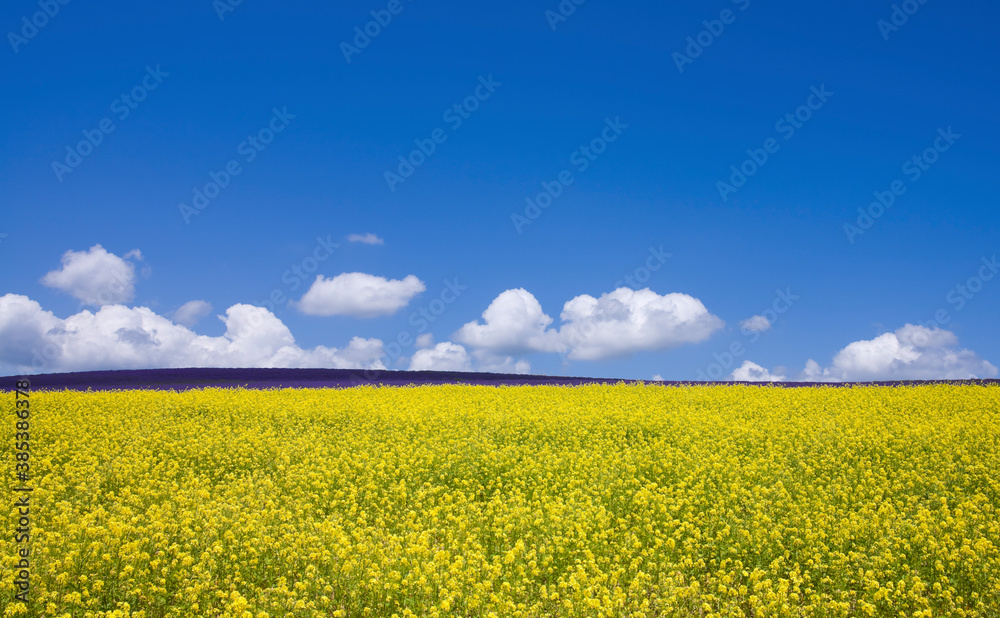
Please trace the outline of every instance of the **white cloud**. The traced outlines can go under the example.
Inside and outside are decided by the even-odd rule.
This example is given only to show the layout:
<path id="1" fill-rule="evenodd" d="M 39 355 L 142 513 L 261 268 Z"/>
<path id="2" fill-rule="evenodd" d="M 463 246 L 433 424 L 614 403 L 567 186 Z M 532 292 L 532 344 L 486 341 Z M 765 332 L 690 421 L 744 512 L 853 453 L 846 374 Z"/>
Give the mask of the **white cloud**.
<path id="1" fill-rule="evenodd" d="M 463 346 L 449 342 L 440 342 L 432 348 L 416 350 L 410 361 L 409 370 L 466 371 L 471 371 L 471 359 L 467 351 Z"/>
<path id="2" fill-rule="evenodd" d="M 800 379 L 806 381 L 823 381 L 823 369 L 814 359 L 808 359 L 804 368 L 800 375 Z M 834 381 L 829 379 L 825 381 Z"/>
<path id="3" fill-rule="evenodd" d="M 531 367 L 529 362 L 522 359 L 516 360 L 510 356 L 499 355 L 485 350 L 475 350 L 470 354 L 464 346 L 447 341 L 436 344 L 433 348 L 418 349 L 413 355 L 410 361 L 409 370 L 469 371 L 500 373 L 514 373 L 523 374 L 530 373 Z"/>
<path id="4" fill-rule="evenodd" d="M 515 359 L 510 356 L 498 355 L 485 350 L 476 350 L 472 353 L 475 360 L 476 371 L 500 373 L 527 374 L 531 372 L 531 365 L 527 360 L 521 359 Z"/>
<path id="5" fill-rule="evenodd" d="M 561 317 L 564 324 L 559 330 L 560 340 L 569 350 L 568 359 L 597 360 L 626 355 L 645 350 L 660 350 L 705 340 L 724 325 L 722 320 L 708 312 L 700 300 L 682 293 L 657 294 L 648 289 L 637 290 L 619 288 L 598 298 L 587 295 L 578 296 L 565 304 Z"/>
<path id="6" fill-rule="evenodd" d="M 765 368 L 749 360 L 744 360 L 741 366 L 733 371 L 730 376 L 730 380 L 737 381 L 762 382 L 785 381 L 786 377 L 783 375 L 773 375 Z"/>
<path id="7" fill-rule="evenodd" d="M 416 337 L 415 344 L 415 348 L 421 349 L 430 348 L 434 344 L 433 341 L 434 339 L 432 333 L 424 333 Z"/>
<path id="8" fill-rule="evenodd" d="M 658 374 L 654 374 L 652 377 L 652 380 L 655 381 L 663 381 L 663 379 L 662 375 Z"/>
<path id="9" fill-rule="evenodd" d="M 67 251 L 61 258 L 62 268 L 48 272 L 41 280 L 44 285 L 55 288 L 73 296 L 86 305 L 98 307 L 132 301 L 135 294 L 135 265 L 130 260 L 142 260 L 141 252 L 137 249 L 128 252 L 123 259 L 107 251 L 98 243 L 86 251 Z"/>
<path id="10" fill-rule="evenodd" d="M 385 369 L 384 365 L 380 359 L 385 355 L 382 341 L 375 338 L 364 338 L 355 336 L 349 341 L 347 346 L 342 348 L 319 346 L 308 350 L 304 350 L 299 354 L 292 353 L 286 364 L 274 366 L 293 367 L 363 368 L 368 369 Z"/>
<path id="11" fill-rule="evenodd" d="M 619 288 L 598 298 L 582 294 L 565 303 L 561 316 L 562 324 L 559 329 L 549 328 L 553 321 L 542 309 L 540 304 L 531 293 L 519 288 L 502 292 L 482 314 L 483 322 L 468 322 L 454 335 L 457 340 L 476 349 L 499 353 L 550 352 L 567 353 L 568 359 L 597 360 L 626 355 L 645 350 L 659 350 L 704 340 L 723 325 L 722 320 L 708 312 L 701 301 L 685 294 L 675 293 L 660 296 L 648 289 L 638 290 Z"/>
<path id="12" fill-rule="evenodd" d="M 741 329 L 745 331 L 756 332 L 763 332 L 771 328 L 771 323 L 767 318 L 761 315 L 755 315 L 740 322 Z"/>
<path id="13" fill-rule="evenodd" d="M 43 310 L 39 304 L 22 295 L 8 294 L 0 298 L 0 367 L 7 368 L 6 374 L 21 373 L 22 369 L 31 367 L 36 354 L 42 355 L 49 351 L 48 333 L 61 327 L 63 321 L 56 317 L 51 312 Z"/>
<path id="14" fill-rule="evenodd" d="M 285 325 L 266 309 L 243 304 L 232 305 L 220 319 L 226 324 L 226 334 L 216 337 L 201 336 L 144 307 L 131 308 L 121 305 L 108 305 L 95 312 L 86 310 L 62 320 L 44 309 L 36 302 L 22 295 L 6 294 L 0 298 L 0 368 L 9 374 L 114 369 L 197 367 L 284 367 L 385 368 L 380 359 L 384 354 L 381 340 L 354 337 L 345 348 L 316 347 L 311 349 L 300 348 Z"/>
<path id="15" fill-rule="evenodd" d="M 424 283 L 412 274 L 401 280 L 388 280 L 383 277 L 357 272 L 340 274 L 328 280 L 319 274 L 306 294 L 295 305 L 302 313 L 321 316 L 344 315 L 362 318 L 390 315 L 409 303 L 412 298 L 426 289 Z"/>
<path id="16" fill-rule="evenodd" d="M 562 350 L 557 333 L 546 328 L 552 323 L 552 318 L 545 314 L 536 298 L 524 289 L 519 288 L 504 291 L 496 297 L 482 314 L 483 324 L 476 321 L 467 323 L 455 334 L 455 338 L 460 342 L 473 347 L 496 352 L 510 352 L 515 353 L 531 351 L 553 352 Z"/>
<path id="17" fill-rule="evenodd" d="M 364 234 L 350 234 L 348 237 L 348 241 L 354 243 L 361 243 L 373 245 L 384 245 L 384 240 L 372 233 L 368 233 Z"/>
<path id="18" fill-rule="evenodd" d="M 190 327 L 209 314 L 212 308 L 211 304 L 203 300 L 194 300 L 186 303 L 179 308 L 173 313 L 172 318 L 175 323 L 185 326 Z"/>
<path id="19" fill-rule="evenodd" d="M 958 348 L 958 338 L 953 332 L 937 328 L 930 329 L 923 326 L 907 324 L 893 332 L 885 333 L 873 339 L 852 342 L 834 356 L 832 367 L 824 368 L 810 358 L 802 374 L 802 379 L 810 381 L 862 381 L 920 379 L 963 379 L 992 377 L 998 375 L 998 368 L 978 357 L 972 350 Z"/>

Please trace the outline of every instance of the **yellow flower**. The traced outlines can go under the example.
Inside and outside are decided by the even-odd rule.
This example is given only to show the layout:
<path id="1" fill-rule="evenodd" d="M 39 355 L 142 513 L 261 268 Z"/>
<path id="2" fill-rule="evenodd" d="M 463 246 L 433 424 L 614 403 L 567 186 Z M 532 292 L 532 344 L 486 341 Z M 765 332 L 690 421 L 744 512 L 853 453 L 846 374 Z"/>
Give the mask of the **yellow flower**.
<path id="1" fill-rule="evenodd" d="M 888 615 L 985 617 L 1000 601 L 1000 530 L 996 526 L 999 464 L 993 454 L 1000 439 L 1000 387 L 990 386 L 808 388 L 594 385 L 577 387 L 495 387 L 461 386 L 332 389 L 36 392 L 38 460 L 31 582 L 46 616 L 224 615 L 229 616 L 541 616 L 765 615 L 775 616 Z M 4 598 L 5 615 L 25 615 L 9 590 Z M 9 537 L 0 541 L 3 555 L 13 556 L 14 545 Z"/>

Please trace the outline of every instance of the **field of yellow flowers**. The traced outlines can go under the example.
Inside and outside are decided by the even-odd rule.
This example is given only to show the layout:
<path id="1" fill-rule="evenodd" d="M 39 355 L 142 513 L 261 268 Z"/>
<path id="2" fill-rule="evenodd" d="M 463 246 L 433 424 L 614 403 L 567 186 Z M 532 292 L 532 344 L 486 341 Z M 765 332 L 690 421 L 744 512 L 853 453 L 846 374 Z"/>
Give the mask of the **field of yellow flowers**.
<path id="1" fill-rule="evenodd" d="M 567 387 L 430 386 L 335 389 L 49 392 L 32 393 L 32 586 L 29 606 L 14 602 L 10 570 L 15 561 L 13 535 L 5 531 L 1 540 L 3 616 L 225 616 L 229 617 L 408 616 L 998 616 L 1000 608 L 1000 386 L 950 386 L 782 388 L 746 386 L 664 387 L 620 384 Z M 13 470 L 13 421 L 1 465 Z M 18 515 L 11 509 L 6 528 L 12 531 Z"/>

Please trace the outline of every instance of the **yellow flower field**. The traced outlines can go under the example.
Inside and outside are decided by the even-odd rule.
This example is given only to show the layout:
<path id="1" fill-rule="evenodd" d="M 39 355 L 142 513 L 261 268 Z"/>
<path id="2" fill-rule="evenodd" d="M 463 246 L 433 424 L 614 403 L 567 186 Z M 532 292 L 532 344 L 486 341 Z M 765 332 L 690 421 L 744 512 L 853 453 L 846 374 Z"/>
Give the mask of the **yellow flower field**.
<path id="1" fill-rule="evenodd" d="M 255 618 L 285 616 L 998 616 L 1000 603 L 1000 386 L 950 386 L 819 388 L 594 385 L 571 387 L 433 386 L 402 388 L 76 392 L 32 393 L 32 570 L 30 605 L 15 604 L 11 579 L 17 511 L 10 508 L 1 542 L 4 616 L 225 616 Z M 2 464 L 13 497 L 13 415 L 9 414 Z"/>

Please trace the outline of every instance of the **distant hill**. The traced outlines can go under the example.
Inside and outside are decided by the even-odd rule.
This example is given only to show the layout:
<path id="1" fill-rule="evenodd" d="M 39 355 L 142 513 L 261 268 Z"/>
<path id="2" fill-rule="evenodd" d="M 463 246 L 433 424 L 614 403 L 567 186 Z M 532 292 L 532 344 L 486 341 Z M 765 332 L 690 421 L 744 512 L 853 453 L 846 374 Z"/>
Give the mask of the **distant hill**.
<path id="1" fill-rule="evenodd" d="M 659 384 L 674 386 L 686 384 L 752 384 L 784 387 L 805 386 L 848 386 L 866 384 L 893 386 L 940 383 L 963 384 L 1000 384 L 1000 380 L 951 380 L 850 383 L 777 382 L 773 383 L 719 382 L 665 382 L 520 374 L 482 373 L 446 371 L 396 371 L 392 370 L 252 368 L 181 368 L 177 369 L 156 369 L 93 371 L 28 375 L 33 390 L 73 390 L 156 389 L 183 390 L 208 387 L 239 387 L 259 389 L 284 387 L 299 388 L 341 388 L 365 385 L 381 385 L 396 386 L 442 384 L 511 385 L 552 385 L 611 384 L 621 382 Z M 13 390 L 15 376 L 0 378 L 0 390 Z"/>

